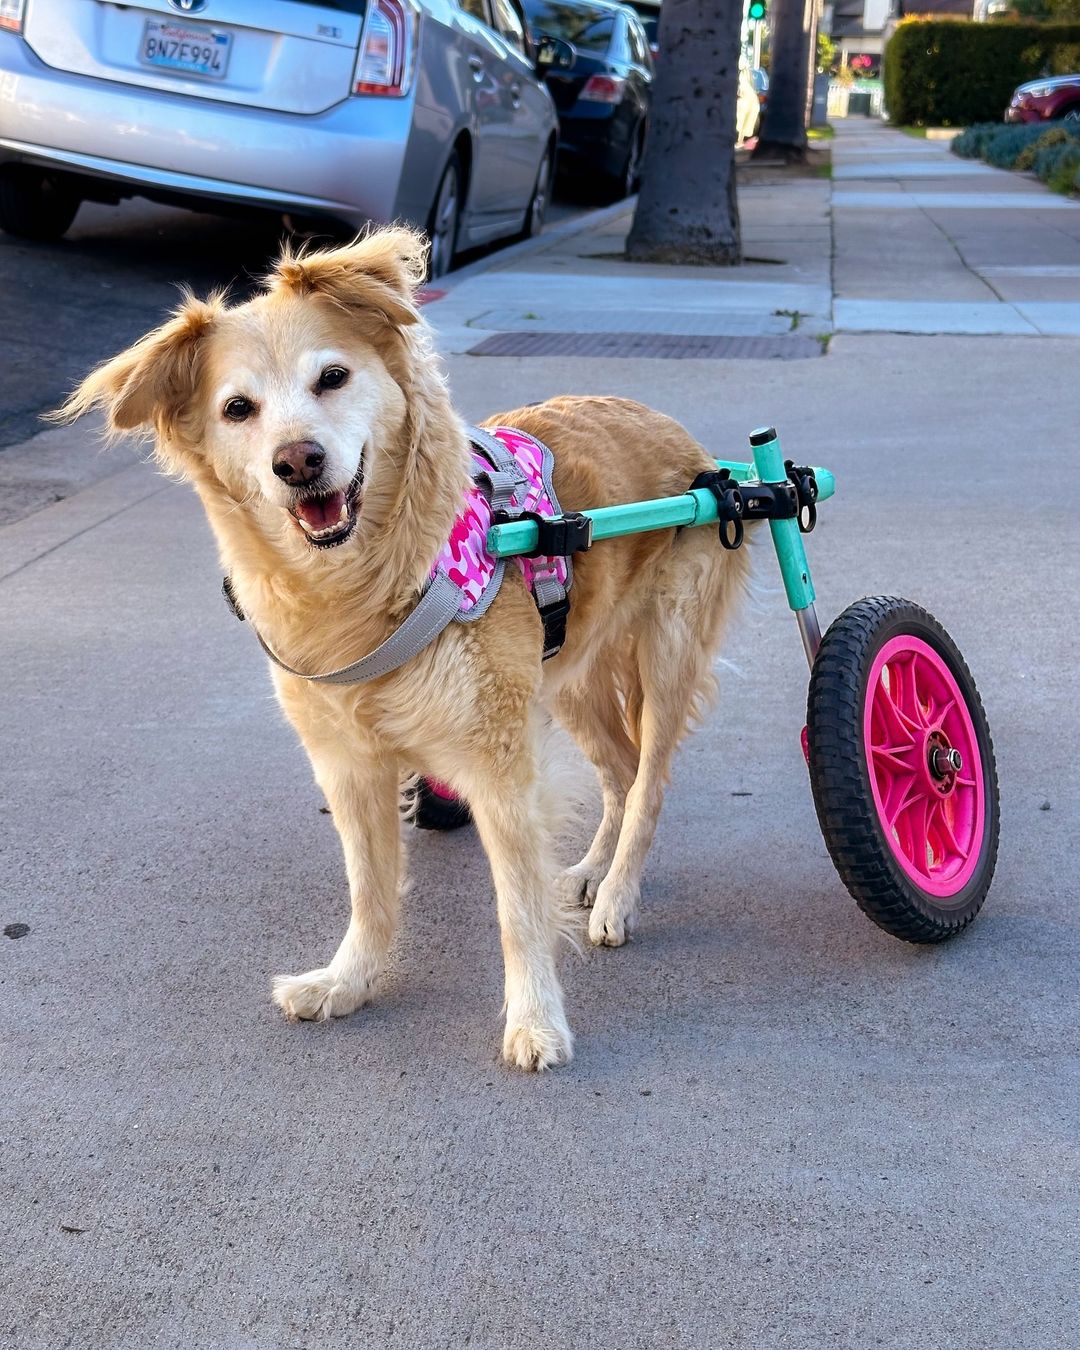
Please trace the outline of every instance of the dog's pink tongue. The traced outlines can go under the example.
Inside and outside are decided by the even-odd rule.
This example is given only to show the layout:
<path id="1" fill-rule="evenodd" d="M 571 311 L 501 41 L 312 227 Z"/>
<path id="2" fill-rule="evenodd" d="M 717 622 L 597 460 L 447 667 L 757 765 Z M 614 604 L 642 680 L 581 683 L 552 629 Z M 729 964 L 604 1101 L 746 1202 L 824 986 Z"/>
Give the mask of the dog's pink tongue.
<path id="1" fill-rule="evenodd" d="M 305 500 L 298 503 L 293 509 L 295 515 L 306 523 L 312 530 L 319 531 L 324 530 L 337 523 L 345 502 L 345 493 L 339 492 L 329 497 Z"/>

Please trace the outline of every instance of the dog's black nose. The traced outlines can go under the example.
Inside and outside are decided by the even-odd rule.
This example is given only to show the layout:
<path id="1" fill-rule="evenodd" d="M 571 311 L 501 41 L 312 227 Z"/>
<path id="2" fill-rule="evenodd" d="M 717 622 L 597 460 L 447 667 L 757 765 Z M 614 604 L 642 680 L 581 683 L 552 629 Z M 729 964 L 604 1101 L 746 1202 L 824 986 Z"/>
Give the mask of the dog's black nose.
<path id="1" fill-rule="evenodd" d="M 315 441 L 298 441 L 281 446 L 276 451 L 273 458 L 273 473 L 288 485 L 295 486 L 310 483 L 321 474 L 326 457 L 325 450 Z"/>

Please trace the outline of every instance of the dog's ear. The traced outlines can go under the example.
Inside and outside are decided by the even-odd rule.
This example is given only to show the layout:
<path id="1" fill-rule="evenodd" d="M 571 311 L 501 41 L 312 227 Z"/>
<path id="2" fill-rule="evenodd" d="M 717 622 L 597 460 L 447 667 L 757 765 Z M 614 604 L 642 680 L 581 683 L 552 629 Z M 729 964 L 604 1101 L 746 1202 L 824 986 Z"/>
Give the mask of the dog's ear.
<path id="1" fill-rule="evenodd" d="M 95 369 L 48 420 L 70 422 L 94 408 L 104 409 L 108 434 L 153 427 L 166 439 L 196 389 L 202 341 L 221 310 L 222 298 L 216 294 L 204 302 L 185 292 L 182 303 L 164 325 L 147 334 L 128 349 Z"/>
<path id="2" fill-rule="evenodd" d="M 423 235 L 404 227 L 397 226 L 375 231 L 342 248 L 308 253 L 285 250 L 268 280 L 272 289 L 300 295 L 321 295 L 348 312 L 359 317 L 374 315 L 398 330 L 420 321 L 414 297 L 426 274 L 428 244 Z"/>

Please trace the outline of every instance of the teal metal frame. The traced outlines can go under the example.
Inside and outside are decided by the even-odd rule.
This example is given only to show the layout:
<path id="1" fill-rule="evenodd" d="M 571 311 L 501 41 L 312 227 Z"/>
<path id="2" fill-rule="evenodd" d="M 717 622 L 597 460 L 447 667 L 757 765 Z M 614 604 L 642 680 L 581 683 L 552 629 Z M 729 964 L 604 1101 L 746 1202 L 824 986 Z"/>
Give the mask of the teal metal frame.
<path id="1" fill-rule="evenodd" d="M 592 542 L 660 529 L 694 527 L 718 522 L 717 498 L 703 487 L 674 497 L 583 510 L 582 514 L 592 521 Z M 794 518 L 770 519 L 769 525 L 789 606 L 796 615 L 808 660 L 812 666 L 821 638 L 814 607 L 815 593 L 798 520 Z M 750 435 L 753 463 L 716 460 L 717 469 L 727 469 L 739 483 L 784 483 L 788 481 L 779 439 L 773 427 L 756 429 Z M 537 545 L 538 528 L 533 520 L 492 525 L 487 535 L 487 550 L 498 558 L 530 553 Z M 835 495 L 835 477 L 828 469 L 814 468 L 818 502 Z"/>

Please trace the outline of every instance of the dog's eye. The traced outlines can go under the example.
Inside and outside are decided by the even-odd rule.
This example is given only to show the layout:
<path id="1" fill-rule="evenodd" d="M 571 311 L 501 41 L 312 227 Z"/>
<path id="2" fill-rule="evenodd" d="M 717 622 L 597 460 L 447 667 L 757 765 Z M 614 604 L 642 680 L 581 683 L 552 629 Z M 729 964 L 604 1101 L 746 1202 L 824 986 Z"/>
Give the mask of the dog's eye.
<path id="1" fill-rule="evenodd" d="M 255 412 L 255 406 L 252 401 L 242 396 L 236 396 L 227 400 L 223 408 L 223 415 L 228 420 L 236 422 L 244 421 Z"/>
<path id="2" fill-rule="evenodd" d="M 317 385 L 317 391 L 338 389 L 347 381 L 349 372 L 345 368 L 338 366 L 330 366 L 323 370 L 319 377 Z"/>

